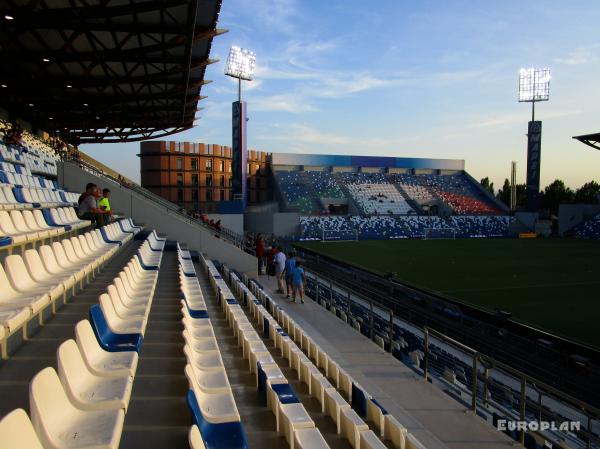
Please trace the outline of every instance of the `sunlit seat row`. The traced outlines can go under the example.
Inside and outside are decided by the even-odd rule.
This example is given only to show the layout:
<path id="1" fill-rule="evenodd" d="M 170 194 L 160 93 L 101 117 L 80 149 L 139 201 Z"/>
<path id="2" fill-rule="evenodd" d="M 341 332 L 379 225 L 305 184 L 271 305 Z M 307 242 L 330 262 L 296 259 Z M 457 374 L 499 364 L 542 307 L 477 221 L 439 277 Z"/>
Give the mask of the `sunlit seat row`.
<path id="1" fill-rule="evenodd" d="M 243 356 L 248 362 L 249 371 L 256 376 L 256 384 L 263 401 L 276 417 L 276 431 L 285 437 L 291 448 L 324 449 L 329 447 L 294 390 L 266 347 L 261 337 L 257 332 L 239 303 L 222 277 L 212 262 L 202 259 L 208 274 L 211 284 L 216 292 L 228 322 L 239 345 L 242 349 Z"/>
<path id="2" fill-rule="evenodd" d="M 189 265 L 190 260 L 184 258 L 185 252 L 178 246 L 178 256 L 180 285 L 184 298 L 181 309 L 183 326 L 184 352 L 186 359 L 185 375 L 189 383 L 187 401 L 192 417 L 193 426 L 190 431 L 190 446 L 194 449 L 199 448 L 216 449 L 221 447 L 244 449 L 249 447 L 216 339 L 193 264 Z"/>
<path id="3" fill-rule="evenodd" d="M 57 371 L 50 366 L 42 370 L 32 379 L 30 386 L 30 418 L 24 410 L 17 409 L 5 416 L 0 422 L 0 439 L 3 449 L 46 449 L 51 448 L 90 449 L 118 449 L 138 361 L 138 353 L 144 328 L 138 327 L 140 319 L 148 316 L 158 275 L 156 270 L 142 268 L 135 255 L 108 287 L 108 293 L 101 295 L 100 304 L 90 307 L 90 320 L 80 321 L 75 328 L 75 339 L 70 339 L 62 343 L 57 350 Z M 131 336 L 117 332 L 122 328 L 140 332 L 138 347 L 126 347 L 115 342 Z M 163 252 L 150 249 L 150 237 L 141 245 L 139 253 L 143 259 Z"/>

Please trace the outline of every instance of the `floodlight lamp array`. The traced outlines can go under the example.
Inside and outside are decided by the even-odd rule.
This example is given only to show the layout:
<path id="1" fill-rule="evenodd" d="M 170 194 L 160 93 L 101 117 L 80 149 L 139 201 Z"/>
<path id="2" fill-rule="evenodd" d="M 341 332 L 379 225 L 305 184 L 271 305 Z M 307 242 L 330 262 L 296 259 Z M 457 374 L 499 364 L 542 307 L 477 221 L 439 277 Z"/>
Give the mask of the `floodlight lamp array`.
<path id="1" fill-rule="evenodd" d="M 530 68 L 526 69 L 521 69 L 519 75 L 519 102 L 526 102 L 549 101 L 549 90 L 551 77 L 549 68 Z"/>
<path id="2" fill-rule="evenodd" d="M 256 54 L 252 51 L 235 46 L 232 46 L 227 59 L 225 74 L 232 77 L 244 80 L 251 81 L 253 78 L 256 65 Z"/>

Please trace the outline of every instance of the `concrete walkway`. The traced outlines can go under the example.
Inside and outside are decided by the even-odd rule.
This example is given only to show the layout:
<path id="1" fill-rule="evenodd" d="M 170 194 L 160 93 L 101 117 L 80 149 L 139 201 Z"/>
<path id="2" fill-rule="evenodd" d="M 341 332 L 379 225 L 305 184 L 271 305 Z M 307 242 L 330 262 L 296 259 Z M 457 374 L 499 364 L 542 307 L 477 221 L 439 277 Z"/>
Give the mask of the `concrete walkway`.
<path id="1" fill-rule="evenodd" d="M 425 382 L 423 378 L 348 325 L 308 298 L 305 304 L 293 304 L 282 295 L 274 293 L 277 286 L 273 277 L 260 276 L 259 281 L 277 304 L 283 308 L 326 352 L 375 398 L 429 449 L 498 449 L 510 447 L 521 447 L 511 439 L 491 426 L 437 387 Z"/>

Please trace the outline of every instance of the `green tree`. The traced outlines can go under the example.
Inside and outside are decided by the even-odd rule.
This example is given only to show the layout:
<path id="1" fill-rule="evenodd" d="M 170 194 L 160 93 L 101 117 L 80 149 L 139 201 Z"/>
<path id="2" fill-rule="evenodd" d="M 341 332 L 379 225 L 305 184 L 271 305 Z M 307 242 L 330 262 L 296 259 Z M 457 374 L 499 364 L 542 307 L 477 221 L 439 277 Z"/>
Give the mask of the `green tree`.
<path id="1" fill-rule="evenodd" d="M 502 189 L 498 190 L 496 198 L 501 201 L 505 204 L 510 207 L 511 186 L 509 180 L 506 178 L 503 184 Z M 516 184 L 516 193 L 517 209 L 522 208 L 526 206 L 526 184 Z"/>
<path id="2" fill-rule="evenodd" d="M 563 180 L 556 179 L 541 192 L 540 201 L 541 208 L 548 210 L 553 214 L 558 214 L 558 209 L 560 204 L 565 204 L 572 203 L 574 199 L 574 192 L 564 184 Z"/>
<path id="3" fill-rule="evenodd" d="M 510 183 L 508 179 L 505 179 L 504 183 L 503 184 L 502 189 L 499 189 L 496 198 L 501 201 L 506 205 L 510 207 Z"/>
<path id="4" fill-rule="evenodd" d="M 494 185 L 492 181 L 491 183 L 489 177 L 486 177 L 482 179 L 481 180 L 480 182 L 483 188 L 487 190 L 493 195 L 494 193 Z"/>
<path id="5" fill-rule="evenodd" d="M 594 181 L 589 181 L 591 182 L 585 183 L 581 188 L 577 189 L 574 195 L 574 202 L 577 203 L 592 204 L 598 203 L 598 198 L 600 195 L 600 184 Z"/>

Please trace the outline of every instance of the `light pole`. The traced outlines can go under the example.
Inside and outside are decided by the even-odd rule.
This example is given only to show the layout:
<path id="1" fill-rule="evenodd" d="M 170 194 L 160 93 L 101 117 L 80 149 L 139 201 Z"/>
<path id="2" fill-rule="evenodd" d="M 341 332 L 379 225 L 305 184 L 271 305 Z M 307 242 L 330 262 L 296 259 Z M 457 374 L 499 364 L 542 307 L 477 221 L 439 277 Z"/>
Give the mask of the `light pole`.
<path id="1" fill-rule="evenodd" d="M 527 182 L 527 210 L 530 212 L 539 212 L 540 179 L 541 159 L 541 141 L 542 121 L 535 121 L 535 103 L 541 101 L 549 101 L 549 90 L 551 77 L 549 68 L 530 68 L 528 69 L 521 69 L 519 75 L 519 102 L 530 102 L 532 105 L 532 118 L 528 125 Z"/>
<path id="2" fill-rule="evenodd" d="M 246 112 L 247 110 L 246 103 L 241 100 L 241 90 L 242 80 L 251 81 L 254 76 L 254 72 L 256 65 L 256 56 L 254 52 L 236 46 L 232 46 L 226 64 L 225 75 L 238 79 L 238 100 L 232 103 L 232 198 L 233 202 L 229 212 L 239 213 L 243 213 L 245 209 L 247 201 L 247 165 Z"/>

